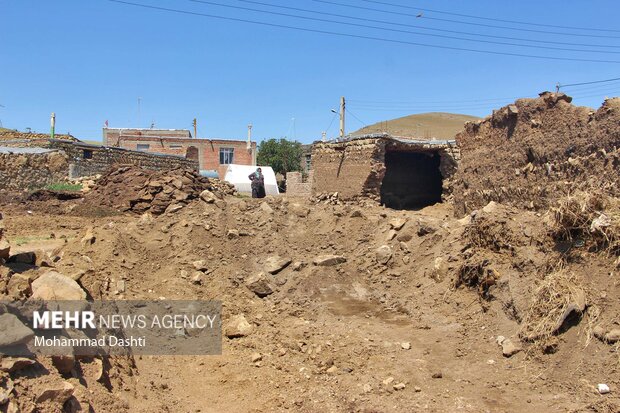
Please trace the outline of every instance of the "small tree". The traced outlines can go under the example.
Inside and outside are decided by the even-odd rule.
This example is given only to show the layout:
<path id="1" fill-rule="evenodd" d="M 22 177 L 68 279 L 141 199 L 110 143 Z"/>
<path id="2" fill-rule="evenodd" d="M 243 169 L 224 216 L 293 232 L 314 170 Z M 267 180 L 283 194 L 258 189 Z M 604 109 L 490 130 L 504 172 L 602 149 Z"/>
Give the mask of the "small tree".
<path id="1" fill-rule="evenodd" d="M 271 166 L 275 173 L 279 173 L 285 176 L 287 172 L 296 171 L 301 171 L 301 159 L 303 152 L 301 143 L 296 141 L 290 141 L 284 138 L 278 139 L 273 138 L 268 140 L 263 141 L 259 144 L 257 158 L 258 164 Z"/>

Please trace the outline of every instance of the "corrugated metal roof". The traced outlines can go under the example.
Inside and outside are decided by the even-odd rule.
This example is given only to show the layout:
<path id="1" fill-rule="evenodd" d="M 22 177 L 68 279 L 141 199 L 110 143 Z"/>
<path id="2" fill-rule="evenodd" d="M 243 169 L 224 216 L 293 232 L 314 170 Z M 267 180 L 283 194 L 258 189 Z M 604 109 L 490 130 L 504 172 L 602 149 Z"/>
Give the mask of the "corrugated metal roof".
<path id="1" fill-rule="evenodd" d="M 371 133 L 373 134 L 353 135 L 348 135 L 342 140 L 331 140 L 327 143 L 341 143 L 364 139 L 378 139 L 382 138 L 396 141 L 400 143 L 415 145 L 434 145 L 443 146 L 456 145 L 456 140 L 440 140 L 432 138 L 422 139 L 414 137 L 396 136 L 384 133 Z"/>

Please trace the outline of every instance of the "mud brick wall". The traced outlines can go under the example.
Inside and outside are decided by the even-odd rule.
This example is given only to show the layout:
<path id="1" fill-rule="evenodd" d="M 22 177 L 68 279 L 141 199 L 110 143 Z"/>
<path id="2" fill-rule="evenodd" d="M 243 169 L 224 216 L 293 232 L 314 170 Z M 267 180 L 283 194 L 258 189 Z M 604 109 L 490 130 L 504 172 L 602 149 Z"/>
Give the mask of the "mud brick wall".
<path id="1" fill-rule="evenodd" d="M 182 168 L 198 169 L 198 162 L 180 157 L 133 151 L 120 148 L 115 148 L 92 145 L 86 145 L 65 141 L 55 140 L 49 142 L 49 147 L 63 150 L 67 154 L 71 168 L 71 178 L 86 176 L 90 176 L 104 173 L 112 165 L 117 164 L 134 165 L 148 169 L 155 170 L 160 170 Z"/>
<path id="2" fill-rule="evenodd" d="M 421 152 L 438 152 L 441 160 L 440 170 L 444 180 L 444 198 L 451 196 L 452 178 L 456 171 L 461 152 L 456 145 L 441 145 L 434 143 L 406 144 L 387 138 L 376 138 L 358 139 L 346 142 L 336 143 L 315 143 L 312 156 L 314 175 L 312 191 L 314 195 L 338 192 L 340 199 L 351 199 L 362 197 L 373 199 L 379 201 L 382 181 L 386 170 L 384 162 L 386 150 Z"/>
<path id="3" fill-rule="evenodd" d="M 67 180 L 69 168 L 68 159 L 67 155 L 61 151 L 55 151 L 44 153 L 20 153 L 0 154 L 0 189 L 21 191 L 41 188 L 53 183 L 63 182 Z"/>
<path id="4" fill-rule="evenodd" d="M 570 96 L 546 92 L 534 99 L 520 99 L 512 104 L 495 111 L 492 115 L 480 121 L 467 123 L 463 132 L 455 136 L 462 152 L 462 159 L 454 179 L 453 189 L 456 214 L 460 216 L 482 207 L 492 201 L 530 210 L 545 211 L 560 198 L 576 191 L 602 190 L 614 196 L 620 196 L 618 181 L 620 174 L 620 98 L 609 99 L 597 110 L 572 105 Z"/>
<path id="5" fill-rule="evenodd" d="M 290 196 L 298 196 L 307 197 L 311 196 L 312 192 L 313 177 L 314 173 L 311 169 L 305 181 L 304 181 L 302 172 L 288 172 L 286 175 L 286 194 Z"/>

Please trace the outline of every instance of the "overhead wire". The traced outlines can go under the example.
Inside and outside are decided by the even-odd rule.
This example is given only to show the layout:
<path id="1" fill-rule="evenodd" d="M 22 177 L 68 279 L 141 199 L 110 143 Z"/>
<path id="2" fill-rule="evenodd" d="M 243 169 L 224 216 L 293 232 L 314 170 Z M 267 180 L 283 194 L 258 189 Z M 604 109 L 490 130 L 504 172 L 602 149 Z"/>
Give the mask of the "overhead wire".
<path id="1" fill-rule="evenodd" d="M 620 51 L 608 51 L 571 48 L 522 44 L 507 42 L 488 40 L 470 39 L 454 36 L 426 33 L 417 31 L 397 29 L 378 26 L 372 26 L 335 20 L 305 16 L 298 15 L 294 14 L 277 12 L 246 7 L 230 5 L 207 0 L 186 0 L 195 3 L 204 4 L 233 9 L 249 11 L 259 13 L 293 18 L 319 22 L 336 24 L 391 32 L 418 35 L 479 43 L 521 47 L 537 49 L 554 50 L 589 53 L 614 54 L 620 54 Z"/>
<path id="2" fill-rule="evenodd" d="M 354 114 L 347 108 L 345 108 L 346 113 L 350 114 L 352 116 L 357 120 L 364 126 L 367 126 L 367 124 Z"/>
<path id="3" fill-rule="evenodd" d="M 616 39 L 620 39 L 620 36 L 601 35 L 560 32 L 554 32 L 541 30 L 521 28 L 517 28 L 479 23 L 461 21 L 457 20 L 447 19 L 425 16 L 419 14 L 413 14 L 367 7 L 349 4 L 328 0 L 311 0 L 317 2 L 364 10 L 403 16 L 403 15 L 418 18 L 430 20 L 446 22 L 469 25 L 484 27 L 528 32 L 557 35 L 584 37 L 601 38 Z"/>
<path id="4" fill-rule="evenodd" d="M 367 3 L 381 4 L 395 7 L 414 10 L 431 12 L 435 13 L 483 20 L 526 25 L 533 26 L 557 28 L 575 30 L 610 32 L 616 32 L 620 33 L 620 30 L 612 29 L 592 28 L 569 26 L 545 24 L 528 22 L 515 20 L 511 20 L 478 16 L 466 14 L 442 11 L 434 9 L 423 8 L 410 6 L 374 0 L 361 0 Z"/>
<path id="5" fill-rule="evenodd" d="M 395 26 L 415 28 L 421 30 L 458 34 L 487 38 L 494 38 L 499 39 L 520 41 L 533 43 L 565 45 L 604 48 L 620 48 L 620 45 L 607 45 L 569 42 L 565 42 L 523 38 L 508 36 L 504 36 L 467 32 L 455 30 L 443 29 L 383 20 L 373 19 L 328 12 L 281 5 L 252 0 L 236 0 L 240 2 L 259 5 L 276 8 L 303 12 L 336 17 L 345 18 L 353 20 L 393 25 Z"/>
<path id="6" fill-rule="evenodd" d="M 460 47 L 430 44 L 425 43 L 394 39 L 340 32 L 336 32 L 329 30 L 315 29 L 246 19 L 182 10 L 150 5 L 121 0 L 107 0 L 111 2 L 149 9 L 189 15 L 199 16 L 216 19 L 246 23 L 271 27 L 337 36 L 344 37 L 378 41 L 390 43 L 417 46 L 431 48 L 487 54 L 529 58 L 545 60 L 566 61 L 601 63 L 609 63 L 618 64 L 620 61 L 616 60 L 576 58 L 555 56 L 532 55 L 523 53 L 504 52 L 489 50 L 483 50 Z"/>

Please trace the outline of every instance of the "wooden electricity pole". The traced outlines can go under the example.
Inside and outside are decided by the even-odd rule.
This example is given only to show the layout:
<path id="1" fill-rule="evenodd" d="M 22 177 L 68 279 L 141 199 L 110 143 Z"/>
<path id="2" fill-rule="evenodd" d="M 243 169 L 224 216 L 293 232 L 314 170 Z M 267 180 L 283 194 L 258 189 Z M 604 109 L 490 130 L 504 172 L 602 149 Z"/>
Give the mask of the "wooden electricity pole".
<path id="1" fill-rule="evenodd" d="M 340 139 L 344 139 L 345 133 L 345 97 L 343 96 L 340 101 L 340 128 L 339 135 Z"/>

